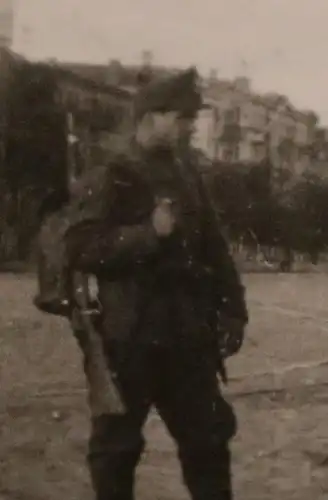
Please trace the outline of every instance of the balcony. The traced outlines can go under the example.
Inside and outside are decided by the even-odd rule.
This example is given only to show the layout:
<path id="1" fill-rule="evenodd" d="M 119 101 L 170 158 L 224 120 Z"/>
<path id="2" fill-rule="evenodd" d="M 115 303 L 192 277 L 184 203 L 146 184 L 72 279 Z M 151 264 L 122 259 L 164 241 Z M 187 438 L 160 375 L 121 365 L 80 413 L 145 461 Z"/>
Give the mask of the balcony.
<path id="1" fill-rule="evenodd" d="M 267 134 L 264 132 L 248 131 L 247 138 L 252 144 L 256 145 L 260 145 L 265 143 Z"/>

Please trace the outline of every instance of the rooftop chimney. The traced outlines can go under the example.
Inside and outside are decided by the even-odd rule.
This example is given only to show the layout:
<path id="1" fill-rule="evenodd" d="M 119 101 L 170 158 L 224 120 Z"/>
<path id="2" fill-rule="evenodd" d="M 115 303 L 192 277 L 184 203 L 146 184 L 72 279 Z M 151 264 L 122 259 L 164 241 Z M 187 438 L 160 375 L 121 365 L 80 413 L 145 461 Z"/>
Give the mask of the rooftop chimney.
<path id="1" fill-rule="evenodd" d="M 218 73 L 217 69 L 213 68 L 211 69 L 210 70 L 209 75 L 209 79 L 212 83 L 213 82 L 217 81 L 218 77 Z"/>
<path id="2" fill-rule="evenodd" d="M 234 83 L 236 89 L 241 92 L 248 93 L 250 92 L 250 82 L 249 78 L 243 76 L 242 78 L 241 76 L 235 78 Z"/>
<path id="3" fill-rule="evenodd" d="M 149 50 L 145 50 L 142 52 L 141 61 L 142 66 L 144 66 L 151 67 L 153 64 L 153 52 Z"/>
<path id="4" fill-rule="evenodd" d="M 152 51 L 146 50 L 142 52 L 141 65 L 141 67 L 139 72 L 137 76 L 137 85 L 139 88 L 144 86 L 145 85 L 146 85 L 152 80 L 153 72 L 152 68 L 153 64 L 153 55 Z"/>
<path id="5" fill-rule="evenodd" d="M 115 59 L 113 59 L 109 61 L 107 72 L 107 76 L 106 80 L 109 85 L 119 86 L 121 83 L 122 70 L 122 66 L 119 60 Z"/>

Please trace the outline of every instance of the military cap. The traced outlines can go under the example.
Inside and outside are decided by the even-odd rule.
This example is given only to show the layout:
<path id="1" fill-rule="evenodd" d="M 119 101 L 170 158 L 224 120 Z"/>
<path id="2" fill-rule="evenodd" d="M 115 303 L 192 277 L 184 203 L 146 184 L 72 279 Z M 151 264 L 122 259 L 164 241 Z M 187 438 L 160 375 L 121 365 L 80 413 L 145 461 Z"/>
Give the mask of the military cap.
<path id="1" fill-rule="evenodd" d="M 163 113 L 173 111 L 179 111 L 181 115 L 193 117 L 203 106 L 202 98 L 198 83 L 199 77 L 196 68 L 192 67 L 176 75 L 160 79 L 156 79 L 143 86 L 136 97 L 135 104 L 135 114 L 136 120 L 141 119 L 146 113 L 153 112 L 158 112 Z"/>

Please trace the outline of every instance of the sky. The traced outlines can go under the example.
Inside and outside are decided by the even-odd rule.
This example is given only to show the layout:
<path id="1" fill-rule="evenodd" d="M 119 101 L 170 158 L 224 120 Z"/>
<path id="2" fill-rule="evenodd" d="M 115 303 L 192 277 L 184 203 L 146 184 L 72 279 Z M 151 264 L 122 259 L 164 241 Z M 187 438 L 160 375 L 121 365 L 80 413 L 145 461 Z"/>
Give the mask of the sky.
<path id="1" fill-rule="evenodd" d="M 276 91 L 287 95 L 297 107 L 312 109 L 318 113 L 324 124 L 328 123 L 328 0 L 99 0 L 16 0 L 16 16 L 14 49 L 27 56 L 39 59 L 54 57 L 62 60 L 104 63 L 113 58 L 117 58 L 128 64 L 140 61 L 142 51 L 148 49 L 153 52 L 155 63 L 183 67 L 195 63 L 204 75 L 212 68 L 216 69 L 219 77 L 226 78 L 247 74 L 252 80 L 254 90 L 259 92 Z"/>

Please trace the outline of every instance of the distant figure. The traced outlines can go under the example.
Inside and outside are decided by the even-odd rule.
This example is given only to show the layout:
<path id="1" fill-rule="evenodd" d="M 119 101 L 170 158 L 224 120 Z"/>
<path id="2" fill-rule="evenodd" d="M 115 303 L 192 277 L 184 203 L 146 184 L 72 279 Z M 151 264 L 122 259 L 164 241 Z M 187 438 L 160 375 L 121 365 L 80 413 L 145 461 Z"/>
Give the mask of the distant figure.
<path id="1" fill-rule="evenodd" d="M 287 273 L 292 271 L 294 260 L 294 255 L 292 250 L 290 249 L 284 249 L 282 261 L 281 259 L 279 267 L 282 273 Z"/>
<path id="2" fill-rule="evenodd" d="M 139 94 L 136 104 L 136 130 L 134 144 L 126 154 L 118 157 L 101 174 L 101 190 L 95 189 L 100 207 L 78 215 L 72 207 L 65 209 L 68 219 L 64 229 L 53 236 L 53 249 L 64 248 L 58 255 L 57 271 L 63 277 L 74 269 L 97 277 L 100 308 L 95 324 L 102 336 L 108 363 L 125 406 L 125 413 L 118 414 L 115 408 L 105 414 L 93 414 L 89 454 L 89 462 L 96 500 L 133 500 L 135 471 L 144 447 L 142 428 L 152 406 L 156 408 L 176 443 L 184 480 L 193 500 L 232 500 L 230 440 L 236 433 L 236 418 L 231 407 L 222 396 L 217 378 L 218 372 L 224 377 L 224 357 L 237 353 L 241 347 L 248 318 L 243 287 L 217 221 L 189 144 L 194 120 L 202 104 L 197 85 L 197 73 L 192 69 L 165 81 L 146 85 Z M 46 311 L 70 316 L 71 298 L 65 286 L 48 288 L 43 299 L 41 292 L 37 302 Z M 87 363 L 88 347 L 81 327 L 79 341 Z M 45 266 L 41 271 L 45 282 L 47 272 Z"/>

